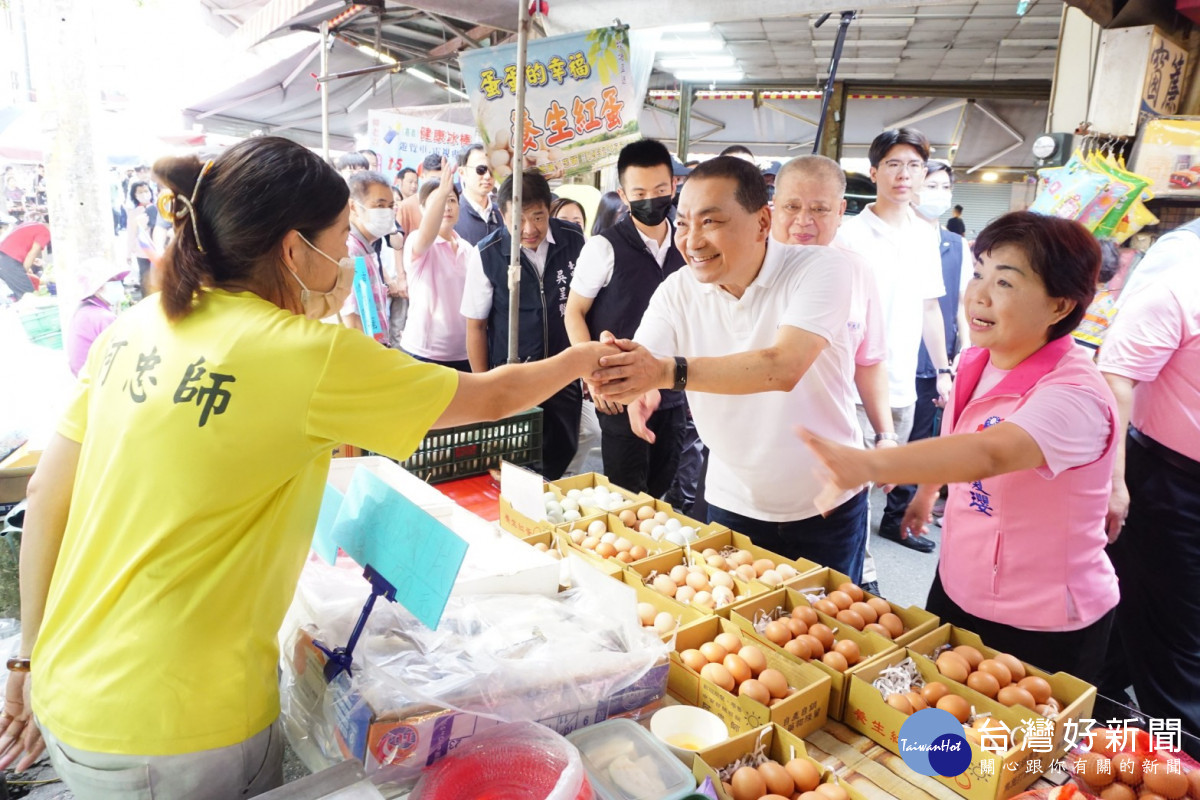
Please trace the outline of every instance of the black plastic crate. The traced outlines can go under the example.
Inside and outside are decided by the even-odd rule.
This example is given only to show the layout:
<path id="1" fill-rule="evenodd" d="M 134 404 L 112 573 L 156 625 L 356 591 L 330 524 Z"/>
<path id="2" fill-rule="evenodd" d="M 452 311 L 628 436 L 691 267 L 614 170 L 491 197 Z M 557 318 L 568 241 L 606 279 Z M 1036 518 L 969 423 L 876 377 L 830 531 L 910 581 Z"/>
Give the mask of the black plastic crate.
<path id="1" fill-rule="evenodd" d="M 542 456 L 543 434 L 542 409 L 534 409 L 494 422 L 479 423 L 431 431 L 411 457 L 400 464 L 408 471 L 431 484 L 484 473 L 499 466 L 502 459 L 524 467 L 540 464 Z"/>

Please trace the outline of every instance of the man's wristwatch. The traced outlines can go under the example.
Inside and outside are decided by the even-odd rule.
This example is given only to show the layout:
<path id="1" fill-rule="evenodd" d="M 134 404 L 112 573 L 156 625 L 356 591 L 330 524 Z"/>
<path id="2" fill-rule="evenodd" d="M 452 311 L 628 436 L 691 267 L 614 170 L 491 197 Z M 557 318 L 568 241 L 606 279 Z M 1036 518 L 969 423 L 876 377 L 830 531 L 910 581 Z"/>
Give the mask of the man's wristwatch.
<path id="1" fill-rule="evenodd" d="M 889 441 L 898 442 L 898 435 L 893 432 L 883 432 L 879 433 L 876 433 L 874 439 L 875 444 L 877 445 L 883 441 Z"/>
<path id="2" fill-rule="evenodd" d="M 13 672 L 30 672 L 31 668 L 31 658 L 12 657 L 7 660 L 6 666 L 8 671 Z"/>
<path id="3" fill-rule="evenodd" d="M 948 367 L 948 368 L 937 368 L 937 374 L 940 375 L 944 374 L 953 375 L 953 369 Z"/>
<path id="4" fill-rule="evenodd" d="M 673 359 L 675 360 L 674 383 L 672 389 L 675 391 L 685 391 L 688 378 L 688 366 L 686 358 L 677 356 Z"/>

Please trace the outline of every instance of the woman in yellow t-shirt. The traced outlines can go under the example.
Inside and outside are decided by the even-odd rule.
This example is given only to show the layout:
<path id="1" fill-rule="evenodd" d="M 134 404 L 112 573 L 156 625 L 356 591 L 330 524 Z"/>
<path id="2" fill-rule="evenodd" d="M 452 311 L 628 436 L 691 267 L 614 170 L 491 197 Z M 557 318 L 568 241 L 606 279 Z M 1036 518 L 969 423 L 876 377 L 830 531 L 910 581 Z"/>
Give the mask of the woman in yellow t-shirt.
<path id="1" fill-rule="evenodd" d="M 162 210 L 173 218 L 176 234 L 163 257 L 163 290 L 129 310 L 96 340 L 68 409 L 32 480 L 21 558 L 22 634 L 20 657 L 11 662 L 0 729 L 0 767 L 25 768 L 45 749 L 76 798 L 222 798 L 254 796 L 282 782 L 276 636 L 308 552 L 333 446 L 344 441 L 403 460 L 430 429 L 509 416 L 536 404 L 598 367 L 598 358 L 616 349 L 596 343 L 577 346 L 547 360 L 472 374 L 424 363 L 378 345 L 358 331 L 318 322 L 340 309 L 352 284 L 353 266 L 347 257 L 348 189 L 336 171 L 301 145 L 271 137 L 247 140 L 202 165 L 195 157 L 161 159 L 154 167 L 170 189 Z"/>

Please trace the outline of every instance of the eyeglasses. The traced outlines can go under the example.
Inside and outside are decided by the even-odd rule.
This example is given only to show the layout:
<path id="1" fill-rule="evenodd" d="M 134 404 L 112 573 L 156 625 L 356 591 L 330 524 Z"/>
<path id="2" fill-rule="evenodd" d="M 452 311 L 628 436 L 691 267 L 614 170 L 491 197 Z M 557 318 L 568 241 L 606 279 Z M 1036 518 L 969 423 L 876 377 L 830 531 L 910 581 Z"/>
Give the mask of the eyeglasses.
<path id="1" fill-rule="evenodd" d="M 481 164 L 475 166 L 474 171 L 479 176 L 483 176 L 489 173 L 490 169 L 488 165 Z"/>
<path id="2" fill-rule="evenodd" d="M 917 173 L 924 172 L 927 168 L 926 162 L 922 161 L 910 161 L 906 162 L 894 159 L 883 162 L 882 167 L 890 173 L 899 175 L 902 171 L 910 173 Z"/>
<path id="3" fill-rule="evenodd" d="M 806 209 L 802 206 L 789 203 L 781 206 L 781 211 L 789 215 L 797 216 L 802 212 L 807 210 L 809 216 L 817 221 L 834 212 L 832 208 L 822 205 L 815 204 L 810 206 Z"/>

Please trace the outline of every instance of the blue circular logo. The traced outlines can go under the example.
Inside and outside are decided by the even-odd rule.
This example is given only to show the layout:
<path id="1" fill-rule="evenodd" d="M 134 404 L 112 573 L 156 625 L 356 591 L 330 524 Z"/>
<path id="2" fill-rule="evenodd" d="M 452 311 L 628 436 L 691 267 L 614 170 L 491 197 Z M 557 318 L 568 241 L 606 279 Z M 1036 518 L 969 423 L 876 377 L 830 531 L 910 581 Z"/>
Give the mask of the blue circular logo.
<path id="1" fill-rule="evenodd" d="M 901 727 L 898 738 L 899 753 L 906 764 L 918 774 L 929 776 L 955 777 L 964 773 L 971 763 L 971 748 L 963 733 L 963 727 L 953 715 L 941 709 L 932 708 L 918 711 L 909 716 Z"/>

